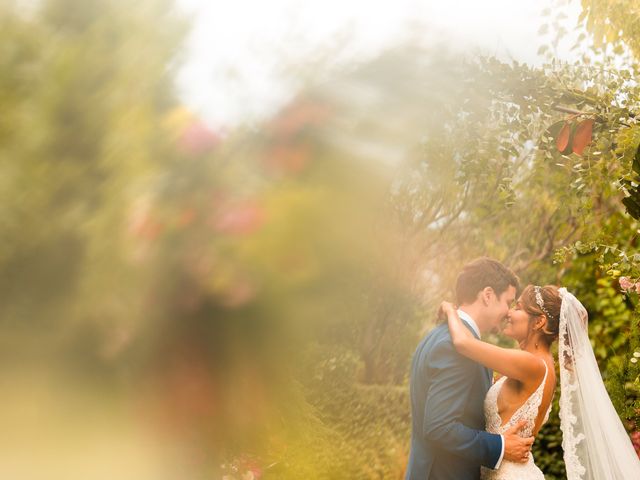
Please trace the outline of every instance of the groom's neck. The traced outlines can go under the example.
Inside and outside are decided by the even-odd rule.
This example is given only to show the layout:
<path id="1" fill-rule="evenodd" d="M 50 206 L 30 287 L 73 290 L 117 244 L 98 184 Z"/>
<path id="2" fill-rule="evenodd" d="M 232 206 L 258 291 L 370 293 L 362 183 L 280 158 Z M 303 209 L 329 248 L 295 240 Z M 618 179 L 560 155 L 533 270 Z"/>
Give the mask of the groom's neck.
<path id="1" fill-rule="evenodd" d="M 481 310 L 485 306 L 475 303 L 471 304 L 464 304 L 458 307 L 459 309 L 466 313 L 473 319 L 481 333 L 482 334 L 486 333 L 487 328 L 484 321 L 484 317 Z"/>

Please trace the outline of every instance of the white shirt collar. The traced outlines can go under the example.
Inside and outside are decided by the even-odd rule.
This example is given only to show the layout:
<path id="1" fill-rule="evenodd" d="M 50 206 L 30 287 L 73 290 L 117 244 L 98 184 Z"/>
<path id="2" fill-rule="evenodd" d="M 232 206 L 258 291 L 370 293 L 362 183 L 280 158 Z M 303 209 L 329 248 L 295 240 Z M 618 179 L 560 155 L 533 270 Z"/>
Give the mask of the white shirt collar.
<path id="1" fill-rule="evenodd" d="M 477 335 L 479 339 L 481 336 L 479 329 L 476 323 L 469 314 L 459 309 L 457 311 L 459 317 L 467 323 L 474 331 Z"/>

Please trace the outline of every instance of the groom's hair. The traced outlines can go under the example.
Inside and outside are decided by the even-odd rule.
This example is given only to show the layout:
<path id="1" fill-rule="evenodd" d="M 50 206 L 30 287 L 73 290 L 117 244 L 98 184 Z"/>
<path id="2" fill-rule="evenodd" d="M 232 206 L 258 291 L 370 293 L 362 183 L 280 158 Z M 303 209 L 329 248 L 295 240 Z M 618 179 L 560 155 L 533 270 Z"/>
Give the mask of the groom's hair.
<path id="1" fill-rule="evenodd" d="M 473 303 L 477 299 L 477 293 L 490 286 L 498 297 L 510 286 L 514 286 L 518 291 L 519 287 L 519 279 L 512 271 L 497 260 L 487 257 L 481 257 L 472 261 L 463 267 L 457 278 L 456 285 L 456 296 L 458 305 Z"/>

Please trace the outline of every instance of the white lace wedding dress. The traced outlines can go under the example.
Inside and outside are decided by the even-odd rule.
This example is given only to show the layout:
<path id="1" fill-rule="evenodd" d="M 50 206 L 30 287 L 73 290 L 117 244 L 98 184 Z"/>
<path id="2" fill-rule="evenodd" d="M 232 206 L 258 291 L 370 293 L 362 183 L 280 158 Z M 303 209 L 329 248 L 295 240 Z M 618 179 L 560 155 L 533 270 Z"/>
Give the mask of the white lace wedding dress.
<path id="1" fill-rule="evenodd" d="M 501 425 L 502 421 L 498 411 L 497 400 L 501 389 L 507 377 L 500 378 L 488 391 L 484 402 L 484 408 L 486 423 L 486 430 L 491 433 L 502 434 L 514 425 L 523 420 L 528 422 L 521 432 L 522 437 L 528 437 L 532 435 L 536 420 L 542 400 L 548 372 L 548 368 L 545 362 L 545 374 L 543 380 L 536 390 L 515 412 L 505 425 Z M 482 467 L 481 479 L 486 480 L 545 480 L 542 472 L 535 464 L 531 453 L 527 463 L 515 463 L 503 459 L 499 469 L 493 470 Z M 544 417 L 543 425 L 548 419 L 551 407 L 551 403 Z"/>

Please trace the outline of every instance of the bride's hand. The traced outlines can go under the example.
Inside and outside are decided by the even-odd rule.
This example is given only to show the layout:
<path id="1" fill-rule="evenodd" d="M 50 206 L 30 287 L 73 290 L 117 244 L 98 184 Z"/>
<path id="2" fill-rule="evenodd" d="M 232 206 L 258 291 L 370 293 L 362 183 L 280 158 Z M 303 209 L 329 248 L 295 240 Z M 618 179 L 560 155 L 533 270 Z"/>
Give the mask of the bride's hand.
<path id="1" fill-rule="evenodd" d="M 456 306 L 449 302 L 445 301 L 443 301 L 440 306 L 438 310 L 438 317 L 446 321 L 449 315 L 457 310 Z"/>
<path id="2" fill-rule="evenodd" d="M 443 301 L 440 306 L 440 311 L 442 311 L 445 315 L 449 315 L 449 314 L 454 312 L 458 309 L 452 303 L 445 301 Z"/>

